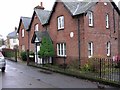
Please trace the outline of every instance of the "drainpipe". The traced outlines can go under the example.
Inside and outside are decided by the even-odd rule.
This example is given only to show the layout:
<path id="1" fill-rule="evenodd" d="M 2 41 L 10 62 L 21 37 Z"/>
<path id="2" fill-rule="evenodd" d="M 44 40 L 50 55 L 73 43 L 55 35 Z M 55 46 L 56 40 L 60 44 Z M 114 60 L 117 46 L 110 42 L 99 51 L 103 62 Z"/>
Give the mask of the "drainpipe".
<path id="1" fill-rule="evenodd" d="M 79 58 L 78 58 L 79 70 L 81 65 L 79 64 L 81 64 L 80 57 L 80 17 L 76 17 L 78 18 L 78 52 Z"/>

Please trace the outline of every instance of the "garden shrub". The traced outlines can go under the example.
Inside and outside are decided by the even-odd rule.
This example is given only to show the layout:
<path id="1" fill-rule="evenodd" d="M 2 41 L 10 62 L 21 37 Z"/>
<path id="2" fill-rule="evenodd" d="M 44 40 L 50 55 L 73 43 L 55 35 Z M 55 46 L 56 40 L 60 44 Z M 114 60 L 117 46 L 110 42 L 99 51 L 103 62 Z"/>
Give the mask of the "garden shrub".
<path id="1" fill-rule="evenodd" d="M 90 65 L 87 63 L 82 67 L 81 66 L 81 70 L 84 71 L 90 71 L 91 69 Z"/>
<path id="2" fill-rule="evenodd" d="M 82 70 L 87 71 L 96 72 L 96 73 L 100 71 L 100 59 L 93 58 L 89 58 L 87 63 L 82 67 Z"/>
<path id="3" fill-rule="evenodd" d="M 21 58 L 23 61 L 27 61 L 27 53 L 24 51 L 22 51 L 21 54 Z"/>
<path id="4" fill-rule="evenodd" d="M 8 58 L 14 57 L 14 55 L 15 57 L 14 52 L 12 52 L 8 51 L 7 53 L 6 51 L 4 56 Z"/>
<path id="5" fill-rule="evenodd" d="M 72 60 L 68 66 L 70 69 L 79 69 L 79 67 L 78 60 L 74 60 L 73 62 Z"/>

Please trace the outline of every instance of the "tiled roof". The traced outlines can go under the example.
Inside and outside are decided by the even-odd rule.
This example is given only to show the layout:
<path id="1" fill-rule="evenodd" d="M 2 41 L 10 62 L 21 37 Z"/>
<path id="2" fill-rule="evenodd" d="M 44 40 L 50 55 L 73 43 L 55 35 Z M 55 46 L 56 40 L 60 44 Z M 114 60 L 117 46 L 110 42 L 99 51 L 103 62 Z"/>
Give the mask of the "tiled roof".
<path id="1" fill-rule="evenodd" d="M 88 10 L 90 9 L 88 8 L 90 8 L 96 4 L 98 2 L 79 2 L 78 7 L 77 6 L 75 13 L 74 11 L 73 15 L 78 15 L 84 13 Z"/>
<path id="2" fill-rule="evenodd" d="M 87 11 L 98 2 L 100 1 L 98 0 L 85 0 L 81 1 L 75 0 L 56 0 L 55 4 L 54 2 L 53 10 L 55 8 L 56 2 L 60 2 L 59 1 L 63 3 L 67 9 L 71 14 L 73 16 L 79 15 L 85 13 Z M 111 2 L 114 7 L 117 11 L 119 13 L 120 13 L 117 7 L 113 1 L 114 0 L 106 0 L 107 2 Z M 52 14 L 52 13 L 51 12 L 51 14 Z M 51 18 L 51 15 L 50 16 Z"/>
<path id="3" fill-rule="evenodd" d="M 31 18 L 27 17 L 21 17 L 22 21 L 24 25 L 25 30 L 28 30 L 30 24 Z"/>
<path id="4" fill-rule="evenodd" d="M 50 13 L 50 11 L 46 10 L 39 9 L 35 9 L 35 11 L 42 25 L 45 24 L 46 24 L 47 21 L 49 17 Z"/>
<path id="5" fill-rule="evenodd" d="M 39 42 L 41 42 L 43 37 L 46 37 L 50 39 L 51 41 L 51 39 L 47 31 L 46 30 L 44 31 L 35 31 L 35 33 L 34 34 L 31 42 L 34 43 L 35 43 L 35 38 L 37 37 Z"/>
<path id="6" fill-rule="evenodd" d="M 15 31 L 14 31 L 10 33 L 6 36 L 10 39 L 13 38 L 14 39 L 18 38 L 17 32 Z"/>
<path id="7" fill-rule="evenodd" d="M 84 13 L 91 7 L 96 4 L 98 0 L 94 1 L 95 2 L 91 1 L 87 2 L 88 1 L 81 1 L 75 0 L 71 2 L 69 0 L 69 2 L 65 0 L 62 0 L 62 1 L 67 8 L 71 13 L 73 16 L 78 15 Z"/>
<path id="8" fill-rule="evenodd" d="M 31 18 L 27 17 L 21 17 L 20 20 L 18 28 L 17 33 L 19 33 L 21 24 L 23 21 L 23 23 L 25 30 L 28 30 L 29 29 L 30 21 L 31 23 Z"/>

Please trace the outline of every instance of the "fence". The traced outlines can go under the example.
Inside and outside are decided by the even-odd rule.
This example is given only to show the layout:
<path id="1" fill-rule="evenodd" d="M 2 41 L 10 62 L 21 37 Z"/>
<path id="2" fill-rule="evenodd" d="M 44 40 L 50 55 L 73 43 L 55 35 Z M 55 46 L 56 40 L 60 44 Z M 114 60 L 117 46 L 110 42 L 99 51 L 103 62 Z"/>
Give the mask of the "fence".
<path id="1" fill-rule="evenodd" d="M 101 79 L 105 81 L 108 81 L 119 84 L 120 86 L 120 59 L 109 59 L 97 58 L 93 58 L 89 60 L 88 61 L 88 66 L 87 67 L 89 68 L 87 68 L 89 72 L 87 75 L 89 75 L 95 78 L 97 78 Z"/>
<path id="2" fill-rule="evenodd" d="M 62 68 L 58 65 L 59 66 L 53 65 L 49 65 L 47 64 L 46 66 L 44 65 L 45 68 L 47 65 L 48 69 L 55 70 L 56 68 L 56 71 L 61 72 L 67 73 L 71 74 L 72 72 L 72 76 L 74 73 L 74 76 L 82 76 L 80 75 L 87 77 L 100 80 L 103 81 L 104 81 L 117 84 L 118 85 L 120 85 L 120 57 L 116 57 L 113 59 L 97 58 L 92 58 L 88 59 L 88 60 L 82 67 L 81 65 L 81 69 L 78 69 L 78 61 L 74 62 L 71 63 L 73 64 L 68 65 L 67 68 L 60 69 Z M 29 64 L 32 65 L 33 63 L 32 61 L 31 63 L 31 59 Z M 39 65 L 35 64 L 36 65 L 41 67 L 42 66 L 43 69 L 43 66 L 41 65 L 37 64 Z"/>

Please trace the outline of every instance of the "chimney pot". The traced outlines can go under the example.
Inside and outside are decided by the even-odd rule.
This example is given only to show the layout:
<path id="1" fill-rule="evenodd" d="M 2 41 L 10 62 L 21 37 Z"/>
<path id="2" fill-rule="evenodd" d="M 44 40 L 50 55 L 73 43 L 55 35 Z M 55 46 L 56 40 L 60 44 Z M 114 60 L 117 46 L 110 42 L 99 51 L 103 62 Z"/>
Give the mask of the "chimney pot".
<path id="1" fill-rule="evenodd" d="M 44 2 L 40 2 L 40 7 L 39 5 L 34 8 L 35 9 L 39 9 L 44 10 L 43 3 Z"/>
<path id="2" fill-rule="evenodd" d="M 40 2 L 41 7 L 43 7 L 43 2 Z"/>

